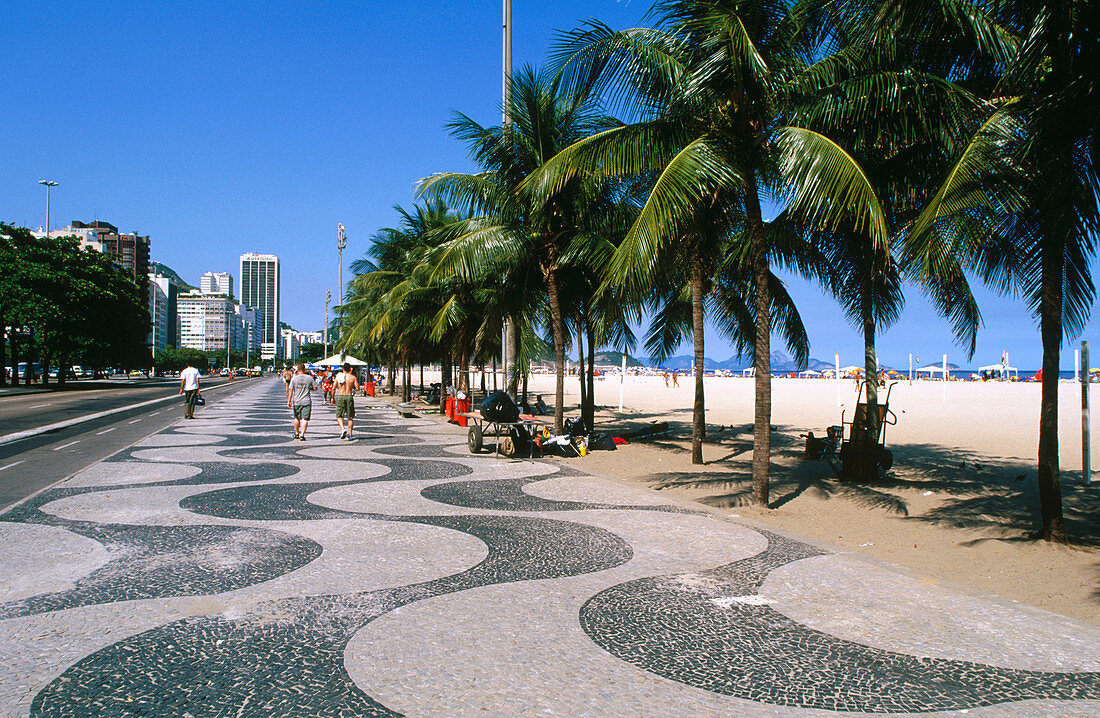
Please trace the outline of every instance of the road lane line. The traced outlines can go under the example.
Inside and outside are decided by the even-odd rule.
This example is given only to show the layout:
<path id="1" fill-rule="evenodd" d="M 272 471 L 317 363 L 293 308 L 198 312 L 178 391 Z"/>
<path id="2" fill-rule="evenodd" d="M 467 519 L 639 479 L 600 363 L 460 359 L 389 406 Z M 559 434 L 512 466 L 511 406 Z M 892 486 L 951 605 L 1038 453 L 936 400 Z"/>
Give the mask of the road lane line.
<path id="1" fill-rule="evenodd" d="M 48 432 L 122 412 L 129 411 L 143 407 L 171 400 L 178 400 L 178 394 L 172 394 L 163 397 L 88 415 L 78 417 L 28 430 L 4 435 L 0 435 L 0 445 L 43 434 Z M 214 391 L 235 386 L 244 388 L 247 384 L 225 382 L 208 388 L 209 391 Z"/>
<path id="2" fill-rule="evenodd" d="M 158 412 L 154 412 L 149 415 L 150 416 L 155 416 L 160 413 L 159 410 Z"/>
<path id="3" fill-rule="evenodd" d="M 133 424 L 138 422 L 142 420 L 143 419 L 139 418 L 131 421 L 127 422 L 129 424 Z"/>
<path id="4" fill-rule="evenodd" d="M 115 430 L 118 427 L 110 427 L 110 428 L 103 430 L 105 431 L 97 432 L 97 435 L 102 435 L 110 432 Z"/>
<path id="5" fill-rule="evenodd" d="M 4 466 L 0 467 L 0 471 L 2 471 L 12 467 L 16 466 L 25 462 L 25 460 L 19 460 Z"/>
<path id="6" fill-rule="evenodd" d="M 78 440 L 74 441 L 52 449 L 54 451 L 58 451 L 60 450 L 76 444 L 81 442 L 79 441 L 81 440 Z"/>
<path id="7" fill-rule="evenodd" d="M 27 407 L 28 409 L 32 409 L 44 407 L 51 405 L 48 403 L 44 403 L 46 404 L 40 404 Z"/>

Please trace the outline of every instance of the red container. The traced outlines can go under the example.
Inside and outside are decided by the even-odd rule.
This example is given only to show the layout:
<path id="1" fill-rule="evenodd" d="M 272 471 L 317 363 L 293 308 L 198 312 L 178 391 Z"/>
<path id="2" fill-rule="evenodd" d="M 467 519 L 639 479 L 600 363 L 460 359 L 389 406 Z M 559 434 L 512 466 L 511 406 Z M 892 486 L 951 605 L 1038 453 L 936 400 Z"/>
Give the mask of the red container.
<path id="1" fill-rule="evenodd" d="M 375 395 L 375 382 L 367 382 L 364 386 L 364 391 L 367 396 L 374 397 Z"/>
<path id="2" fill-rule="evenodd" d="M 470 411 L 470 399 L 456 399 L 454 406 L 454 418 L 460 427 L 466 427 L 468 423 L 467 417 L 460 415 Z"/>
<path id="3" fill-rule="evenodd" d="M 455 416 L 455 397 L 447 397 L 446 400 L 445 410 L 445 414 L 449 420 L 453 420 Z"/>

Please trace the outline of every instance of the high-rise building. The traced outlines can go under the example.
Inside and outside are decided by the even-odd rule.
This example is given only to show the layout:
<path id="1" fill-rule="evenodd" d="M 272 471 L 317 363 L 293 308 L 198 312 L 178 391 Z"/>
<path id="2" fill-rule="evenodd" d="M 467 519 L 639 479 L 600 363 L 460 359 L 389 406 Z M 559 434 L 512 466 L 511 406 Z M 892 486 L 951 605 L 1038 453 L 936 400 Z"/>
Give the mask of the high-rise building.
<path id="1" fill-rule="evenodd" d="M 148 277 L 149 295 L 149 309 L 151 320 L 151 330 L 149 342 L 154 357 L 161 350 L 169 346 L 178 346 L 178 316 L 177 311 L 178 285 L 174 278 L 162 274 L 150 273 Z"/>
<path id="2" fill-rule="evenodd" d="M 261 357 L 261 353 L 263 318 L 262 312 L 256 308 L 238 304 L 236 311 L 245 327 L 245 342 L 248 346 L 249 351 L 258 361 Z"/>
<path id="3" fill-rule="evenodd" d="M 282 359 L 280 324 L 280 265 L 278 257 L 271 255 L 247 253 L 240 256 L 240 283 L 241 303 L 259 310 L 262 314 L 261 353 L 262 358 L 267 360 Z"/>
<path id="4" fill-rule="evenodd" d="M 129 270 L 144 284 L 149 271 L 150 249 L 150 240 L 148 236 L 140 236 L 135 232 L 131 234 L 120 234 L 117 227 L 105 221 L 96 221 L 89 223 L 73 220 L 67 233 L 82 236 L 82 244 L 95 247 L 101 251 L 112 256 L 117 263 Z"/>
<path id="5" fill-rule="evenodd" d="M 244 331 L 242 319 L 236 310 L 236 301 L 226 295 L 206 294 L 198 289 L 178 296 L 177 303 L 180 326 L 180 346 L 207 351 L 226 351 L 227 345 L 234 351 L 244 351 Z"/>
<path id="6" fill-rule="evenodd" d="M 207 272 L 202 275 L 200 281 L 200 288 L 203 293 L 210 294 L 220 294 L 233 297 L 233 279 L 230 273 L 224 272 Z"/>

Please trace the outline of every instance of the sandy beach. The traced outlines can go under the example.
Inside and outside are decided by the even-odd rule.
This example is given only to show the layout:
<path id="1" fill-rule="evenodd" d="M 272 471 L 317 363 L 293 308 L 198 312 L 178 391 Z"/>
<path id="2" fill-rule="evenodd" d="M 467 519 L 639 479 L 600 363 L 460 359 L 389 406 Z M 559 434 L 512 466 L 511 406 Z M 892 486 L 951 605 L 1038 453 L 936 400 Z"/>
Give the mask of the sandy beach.
<path id="1" fill-rule="evenodd" d="M 838 481 L 826 463 L 801 460 L 807 430 L 821 435 L 845 413 L 849 419 L 856 398 L 854 381 L 776 378 L 773 382 L 773 459 L 770 509 L 750 507 L 754 380 L 747 378 L 706 378 L 708 434 L 703 466 L 692 466 L 689 453 L 693 378 L 681 376 L 679 388 L 667 387 L 661 377 L 627 377 L 623 388 L 623 413 L 619 414 L 620 379 L 615 375 L 596 381 L 597 430 L 614 433 L 660 420 L 671 423 L 669 436 L 564 460 L 592 473 L 641 484 L 736 516 L 825 541 L 916 571 L 926 580 L 961 585 L 1100 625 L 1100 475 L 1087 487 L 1081 481 L 1081 386 L 1067 381 L 1061 385 L 1059 427 L 1064 510 L 1074 546 L 1055 546 L 1026 538 L 1038 524 L 1035 463 L 1041 386 L 1031 383 L 902 381 L 893 386 L 889 405 L 898 423 L 887 428 L 887 444 L 894 454 L 894 466 L 885 480 L 870 485 Z M 528 388 L 552 404 L 554 376 L 535 375 Z M 577 378 L 567 380 L 566 411 L 575 413 L 579 399 Z"/>

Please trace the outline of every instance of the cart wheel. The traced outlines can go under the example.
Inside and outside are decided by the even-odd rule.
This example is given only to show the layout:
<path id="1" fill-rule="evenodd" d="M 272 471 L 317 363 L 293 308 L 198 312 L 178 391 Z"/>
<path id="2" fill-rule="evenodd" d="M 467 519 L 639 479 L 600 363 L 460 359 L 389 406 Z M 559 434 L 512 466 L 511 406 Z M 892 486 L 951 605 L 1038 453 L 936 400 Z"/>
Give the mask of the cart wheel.
<path id="1" fill-rule="evenodd" d="M 483 447 L 483 436 L 481 426 L 474 424 L 469 427 L 467 439 L 470 452 L 474 454 L 480 453 Z"/>
<path id="2" fill-rule="evenodd" d="M 500 441 L 500 451 L 504 456 L 511 457 L 515 456 L 516 452 L 516 443 L 511 436 L 504 436 Z"/>
<path id="3" fill-rule="evenodd" d="M 879 459 L 879 466 L 882 471 L 888 471 L 892 466 L 893 461 L 892 452 L 884 448 L 881 453 Z"/>

